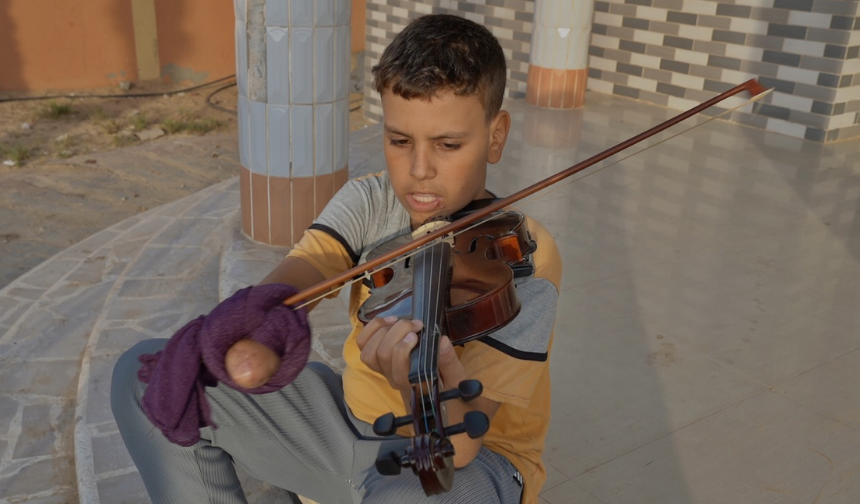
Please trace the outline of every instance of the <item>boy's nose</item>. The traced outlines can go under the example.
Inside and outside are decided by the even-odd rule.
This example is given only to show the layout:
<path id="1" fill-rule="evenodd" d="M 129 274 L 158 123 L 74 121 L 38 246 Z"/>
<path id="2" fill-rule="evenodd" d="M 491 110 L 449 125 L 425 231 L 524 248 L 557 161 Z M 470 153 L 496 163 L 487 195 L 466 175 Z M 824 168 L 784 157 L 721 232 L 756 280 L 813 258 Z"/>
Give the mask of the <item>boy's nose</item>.
<path id="1" fill-rule="evenodd" d="M 421 149 L 416 149 L 412 162 L 411 173 L 412 177 L 418 180 L 423 180 L 433 178 L 435 175 L 435 168 L 434 170 L 430 154 Z"/>

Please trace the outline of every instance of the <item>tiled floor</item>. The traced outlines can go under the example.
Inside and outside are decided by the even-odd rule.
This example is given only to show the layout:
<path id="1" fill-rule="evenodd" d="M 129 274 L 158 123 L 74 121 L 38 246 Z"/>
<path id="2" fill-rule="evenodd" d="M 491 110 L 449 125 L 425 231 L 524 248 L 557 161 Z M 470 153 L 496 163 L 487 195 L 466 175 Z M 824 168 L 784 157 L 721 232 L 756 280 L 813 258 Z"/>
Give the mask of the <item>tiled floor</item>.
<path id="1" fill-rule="evenodd" d="M 599 165 L 519 205 L 542 221 L 557 239 L 565 264 L 553 354 L 553 413 L 545 458 L 549 476 L 540 499 L 551 504 L 860 503 L 860 334 L 860 141 L 824 146 L 715 120 L 596 173 Z M 8 504 L 29 496 L 34 503 L 54 504 L 74 495 L 86 503 L 145 502 L 139 480 L 106 412 L 107 375 L 121 345 L 161 332 L 169 333 L 239 284 L 256 281 L 282 251 L 245 242 L 236 234 L 238 202 L 235 180 L 139 216 L 63 253 L 0 292 L 0 348 L 38 348 L 43 355 L 0 359 L 0 504 Z M 539 110 L 517 100 L 508 104 L 516 123 L 503 162 L 490 169 L 489 189 L 504 195 L 586 158 L 661 121 L 675 112 L 622 98 L 591 93 L 582 111 Z M 354 133 L 350 147 L 350 167 L 354 175 L 383 169 L 379 126 Z M 314 314 L 318 356 L 336 366 L 342 320 L 318 309 Z M 43 473 L 59 470 L 75 445 L 78 492 L 64 480 L 51 486 Z M 49 412 L 38 437 L 21 426 Z M 200 248 L 222 256 L 194 262 L 188 250 Z M 81 340 L 61 340 L 70 319 Z M 77 438 L 69 440 L 69 411 L 75 410 Z M 50 375 L 28 372 L 62 364 L 64 372 Z M 233 225 L 233 232 L 213 226 L 214 220 Z M 85 362 L 77 377 L 67 367 Z M 197 269 L 176 268 L 191 259 Z"/>
<path id="2" fill-rule="evenodd" d="M 715 120 L 599 172 L 535 198 L 521 207 L 544 222 L 557 239 L 564 258 L 564 276 L 553 354 L 553 416 L 546 457 L 550 475 L 541 498 L 550 503 L 651 503 L 860 502 L 860 395 L 857 391 L 860 328 L 860 141 L 823 146 Z M 504 194 L 590 156 L 667 118 L 670 111 L 593 93 L 582 112 L 543 111 L 516 103 L 510 108 L 518 124 L 539 125 L 536 134 L 515 135 L 490 187 Z M 568 130 L 569 145 L 556 150 L 534 145 L 573 123 L 582 127 Z"/>

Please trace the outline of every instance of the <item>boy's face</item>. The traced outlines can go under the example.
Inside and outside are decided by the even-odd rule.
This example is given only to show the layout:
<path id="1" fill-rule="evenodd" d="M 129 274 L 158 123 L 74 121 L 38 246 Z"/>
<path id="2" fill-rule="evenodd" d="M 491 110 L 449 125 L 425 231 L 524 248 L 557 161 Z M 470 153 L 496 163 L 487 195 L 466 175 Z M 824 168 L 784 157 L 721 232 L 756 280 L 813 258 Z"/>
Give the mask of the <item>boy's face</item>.
<path id="1" fill-rule="evenodd" d="M 475 199 L 489 196 L 485 189 L 487 164 L 500 160 L 510 125 L 510 115 L 503 110 L 488 124 L 483 106 L 478 96 L 457 96 L 452 92 L 446 91 L 429 100 L 419 99 L 408 100 L 389 92 L 383 92 L 382 99 L 384 122 L 384 150 L 389 176 L 398 199 L 410 215 L 413 229 L 435 216 L 449 216 Z"/>

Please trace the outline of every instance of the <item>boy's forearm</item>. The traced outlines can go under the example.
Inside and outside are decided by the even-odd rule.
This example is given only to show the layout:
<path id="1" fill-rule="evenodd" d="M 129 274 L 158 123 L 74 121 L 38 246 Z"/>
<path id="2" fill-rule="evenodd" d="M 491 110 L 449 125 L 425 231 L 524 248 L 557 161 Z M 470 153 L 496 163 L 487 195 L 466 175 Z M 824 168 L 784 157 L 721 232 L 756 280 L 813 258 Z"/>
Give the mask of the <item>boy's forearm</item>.
<path id="1" fill-rule="evenodd" d="M 315 268 L 309 263 L 301 259 L 294 257 L 287 257 L 271 271 L 258 285 L 273 284 L 278 283 L 291 285 L 301 290 L 311 287 L 325 280 L 325 277 Z M 308 312 L 319 302 L 314 302 L 307 306 Z"/>
<path id="2" fill-rule="evenodd" d="M 467 403 L 457 399 L 451 400 L 446 403 L 448 420 L 448 425 L 458 424 L 463 421 L 465 414 L 471 411 L 480 411 L 486 414 L 490 423 L 501 404 L 485 398 L 479 397 Z M 470 438 L 466 433 L 455 435 L 450 438 L 455 449 L 454 464 L 456 468 L 461 468 L 469 464 L 478 454 L 483 443 L 483 436 L 476 439 Z"/>

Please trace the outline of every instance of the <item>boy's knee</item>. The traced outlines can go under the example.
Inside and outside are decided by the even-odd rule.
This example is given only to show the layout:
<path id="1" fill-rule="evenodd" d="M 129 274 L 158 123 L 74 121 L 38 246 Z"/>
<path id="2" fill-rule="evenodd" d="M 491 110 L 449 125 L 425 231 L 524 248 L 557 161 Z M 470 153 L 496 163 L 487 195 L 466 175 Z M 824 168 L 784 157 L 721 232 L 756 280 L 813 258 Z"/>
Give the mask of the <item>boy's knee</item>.
<path id="1" fill-rule="evenodd" d="M 163 349 L 168 339 L 151 339 L 139 342 L 121 355 L 114 366 L 111 383 L 111 401 L 112 405 L 116 405 L 119 401 L 133 398 L 135 395 L 135 390 L 138 386 L 137 374 L 141 366 L 140 357 L 145 354 L 153 354 Z"/>

